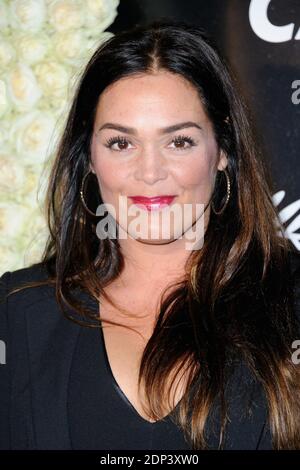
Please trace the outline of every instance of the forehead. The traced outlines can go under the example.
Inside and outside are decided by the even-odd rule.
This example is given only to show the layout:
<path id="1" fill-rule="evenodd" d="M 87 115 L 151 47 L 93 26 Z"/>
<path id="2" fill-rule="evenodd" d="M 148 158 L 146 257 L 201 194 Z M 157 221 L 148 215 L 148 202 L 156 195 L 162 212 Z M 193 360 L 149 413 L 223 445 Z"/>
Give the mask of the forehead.
<path id="1" fill-rule="evenodd" d="M 205 111 L 197 90 L 190 82 L 180 75 L 160 71 L 160 72 L 149 74 L 141 74 L 122 78 L 105 89 L 100 96 L 98 102 L 97 107 L 96 120 L 103 122 L 107 120 L 112 120 L 131 119 L 138 127 L 139 121 L 142 126 L 146 119 L 149 124 L 150 118 L 154 125 L 160 119 L 162 124 L 170 119 L 172 120 L 176 119 L 181 121 L 191 119 L 206 119 Z"/>

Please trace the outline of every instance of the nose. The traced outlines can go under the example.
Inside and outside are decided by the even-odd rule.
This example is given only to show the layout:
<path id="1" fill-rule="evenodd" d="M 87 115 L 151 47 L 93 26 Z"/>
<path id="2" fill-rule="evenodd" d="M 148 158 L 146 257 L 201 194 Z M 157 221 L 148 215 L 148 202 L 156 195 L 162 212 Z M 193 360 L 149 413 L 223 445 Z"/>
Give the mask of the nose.
<path id="1" fill-rule="evenodd" d="M 138 181 L 143 181 L 148 184 L 153 184 L 160 180 L 166 179 L 168 175 L 167 165 L 165 159 L 161 153 L 161 152 L 156 149 L 152 147 L 143 150 L 140 154 L 137 161 L 136 166 L 134 173 L 135 179 Z"/>

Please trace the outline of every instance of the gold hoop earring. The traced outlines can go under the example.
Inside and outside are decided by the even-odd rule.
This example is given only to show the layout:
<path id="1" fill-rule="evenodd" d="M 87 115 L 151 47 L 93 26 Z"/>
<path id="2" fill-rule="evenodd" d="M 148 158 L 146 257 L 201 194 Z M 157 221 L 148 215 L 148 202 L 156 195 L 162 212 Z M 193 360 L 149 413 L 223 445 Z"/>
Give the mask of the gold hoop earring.
<path id="1" fill-rule="evenodd" d="M 223 213 L 228 203 L 230 197 L 231 191 L 231 185 L 229 176 L 228 172 L 225 167 L 224 170 L 223 170 L 225 174 L 227 182 L 227 187 L 226 198 L 225 202 L 223 206 L 220 210 L 216 210 L 213 201 L 212 204 L 211 204 L 213 212 L 217 215 L 219 215 Z"/>
<path id="2" fill-rule="evenodd" d="M 97 216 L 96 217 L 98 216 L 88 208 L 84 198 L 84 192 L 85 182 L 88 175 L 93 172 L 90 170 L 84 177 L 81 184 L 80 195 L 82 203 L 87 212 L 93 216 Z"/>

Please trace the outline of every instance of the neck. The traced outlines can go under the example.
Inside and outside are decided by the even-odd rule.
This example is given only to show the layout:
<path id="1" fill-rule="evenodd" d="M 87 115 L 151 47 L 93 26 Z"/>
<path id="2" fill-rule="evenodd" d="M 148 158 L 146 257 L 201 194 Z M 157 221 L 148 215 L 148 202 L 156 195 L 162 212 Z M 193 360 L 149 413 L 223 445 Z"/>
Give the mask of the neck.
<path id="1" fill-rule="evenodd" d="M 185 264 L 191 252 L 186 250 L 184 246 L 184 240 L 176 240 L 170 243 L 156 244 L 145 243 L 130 237 L 125 240 L 123 239 L 119 240 L 121 250 L 125 260 L 124 278 L 129 279 L 138 280 L 142 282 L 157 281 L 164 278 L 168 272 L 168 276 L 184 274 L 185 270 Z"/>
<path id="2" fill-rule="evenodd" d="M 137 240 L 128 235 L 126 239 L 120 238 L 119 243 L 125 262 L 125 267 L 121 277 L 124 282 L 128 286 L 131 282 L 135 285 L 147 284 L 151 283 L 160 285 L 174 279 L 182 279 L 186 274 L 186 263 L 195 250 L 187 249 L 187 241 L 190 247 L 192 238 L 186 238 L 189 231 L 191 235 L 193 227 L 188 231 L 182 237 L 167 243 L 159 243 L 157 240 L 153 242 Z M 208 210 L 204 215 L 204 233 L 208 222 Z"/>

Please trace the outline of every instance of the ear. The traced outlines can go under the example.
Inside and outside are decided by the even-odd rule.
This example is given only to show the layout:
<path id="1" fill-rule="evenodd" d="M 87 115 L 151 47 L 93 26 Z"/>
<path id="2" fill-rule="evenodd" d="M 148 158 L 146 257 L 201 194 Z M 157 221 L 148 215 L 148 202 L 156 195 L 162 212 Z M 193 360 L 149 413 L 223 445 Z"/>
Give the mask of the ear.
<path id="1" fill-rule="evenodd" d="M 227 156 L 223 150 L 221 150 L 220 153 L 218 165 L 218 170 L 222 171 L 227 167 L 228 163 L 228 158 Z"/>

